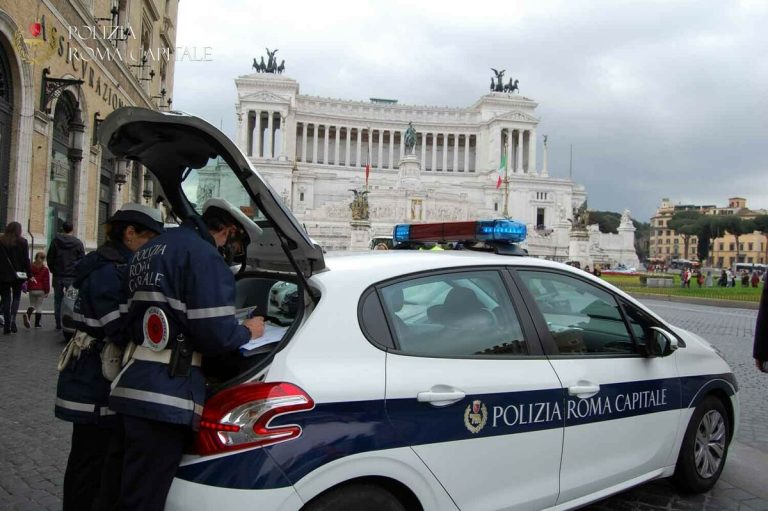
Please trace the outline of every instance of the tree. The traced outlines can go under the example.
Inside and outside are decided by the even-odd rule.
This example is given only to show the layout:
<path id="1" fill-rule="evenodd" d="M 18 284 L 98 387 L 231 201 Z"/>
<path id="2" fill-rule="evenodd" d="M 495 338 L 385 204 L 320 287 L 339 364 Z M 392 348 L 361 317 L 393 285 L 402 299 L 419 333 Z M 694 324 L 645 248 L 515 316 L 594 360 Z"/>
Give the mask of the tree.
<path id="1" fill-rule="evenodd" d="M 683 236 L 684 249 L 683 258 L 687 258 L 688 256 L 689 245 L 691 236 L 698 234 L 698 222 L 702 215 L 699 211 L 691 210 L 685 210 L 683 211 L 676 212 L 668 222 L 667 225 L 679 235 Z"/>
<path id="2" fill-rule="evenodd" d="M 756 231 L 761 232 L 765 236 L 766 240 L 766 257 L 765 261 L 768 262 L 768 215 L 760 215 L 755 217 L 753 221 Z"/>
<path id="3" fill-rule="evenodd" d="M 715 215 L 702 215 L 696 223 L 698 240 L 697 253 L 699 260 L 703 263 L 708 260 L 711 246 L 714 240 L 722 236 L 725 231 L 722 221 L 723 217 Z"/>
<path id="4" fill-rule="evenodd" d="M 731 234 L 735 237 L 736 253 L 736 262 L 740 262 L 740 254 L 739 239 L 742 235 L 751 233 L 755 231 L 755 226 L 753 220 L 746 220 L 736 215 L 724 216 L 722 221 L 725 231 Z"/>
<path id="5" fill-rule="evenodd" d="M 589 219 L 592 224 L 597 223 L 600 232 L 605 233 L 617 233 L 621 218 L 621 214 L 615 212 L 605 211 L 589 211 Z"/>

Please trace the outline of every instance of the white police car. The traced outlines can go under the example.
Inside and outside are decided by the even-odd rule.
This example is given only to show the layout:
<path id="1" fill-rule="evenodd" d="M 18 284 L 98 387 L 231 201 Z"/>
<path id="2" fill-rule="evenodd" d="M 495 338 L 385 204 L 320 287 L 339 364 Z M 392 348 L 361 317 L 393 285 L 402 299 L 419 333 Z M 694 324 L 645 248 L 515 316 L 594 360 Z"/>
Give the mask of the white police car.
<path id="1" fill-rule="evenodd" d="M 191 116 L 127 108 L 113 131 L 107 148 L 115 155 L 140 161 L 153 172 L 180 218 L 196 215 L 195 206 L 216 193 L 242 209 L 261 227 L 261 234 L 251 234 L 239 274 L 237 306 L 244 313 L 265 314 L 288 329 L 280 340 L 250 351 L 203 362 L 212 385 L 195 443 L 180 467 L 168 497 L 167 509 L 384 510 L 571 509 L 650 480 L 671 476 L 683 491 L 701 492 L 711 487 L 720 476 L 739 417 L 736 381 L 727 364 L 704 339 L 669 324 L 623 292 L 586 273 L 563 264 L 514 255 L 526 229 L 507 220 L 397 226 L 393 238 L 402 245 L 448 240 L 483 244 L 498 254 L 472 250 L 432 251 L 392 250 L 325 258 L 243 154 L 215 128 Z M 291 307 L 283 305 L 290 287 L 299 290 Z"/>

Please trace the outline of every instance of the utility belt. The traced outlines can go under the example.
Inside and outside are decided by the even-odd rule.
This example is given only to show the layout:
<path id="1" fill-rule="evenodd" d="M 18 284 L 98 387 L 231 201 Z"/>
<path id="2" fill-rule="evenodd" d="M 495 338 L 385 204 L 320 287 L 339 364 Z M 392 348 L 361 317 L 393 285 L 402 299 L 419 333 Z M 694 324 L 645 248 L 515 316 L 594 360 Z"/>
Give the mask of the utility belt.
<path id="1" fill-rule="evenodd" d="M 59 372 L 63 371 L 69 364 L 72 359 L 79 360 L 82 354 L 92 350 L 100 354 L 102 376 L 109 381 L 113 381 L 118 374 L 122 366 L 121 362 L 123 353 L 123 349 L 106 339 L 98 339 L 85 332 L 77 330 L 74 334 L 60 355 L 57 368 Z"/>
<path id="2" fill-rule="evenodd" d="M 173 349 L 167 349 L 160 351 L 155 351 L 149 348 L 142 346 L 136 346 L 131 358 L 136 360 L 161 363 L 166 364 L 170 364 L 173 357 Z M 202 362 L 202 354 L 199 352 L 193 352 L 190 364 L 191 366 L 200 367 Z"/>
<path id="3" fill-rule="evenodd" d="M 161 363 L 167 365 L 169 376 L 174 377 L 185 377 L 190 375 L 191 367 L 200 367 L 202 362 L 202 353 L 193 351 L 192 347 L 182 334 L 178 334 L 176 341 L 171 348 L 157 350 L 144 345 L 134 345 L 133 351 L 129 355 L 131 359 L 152 362 Z"/>

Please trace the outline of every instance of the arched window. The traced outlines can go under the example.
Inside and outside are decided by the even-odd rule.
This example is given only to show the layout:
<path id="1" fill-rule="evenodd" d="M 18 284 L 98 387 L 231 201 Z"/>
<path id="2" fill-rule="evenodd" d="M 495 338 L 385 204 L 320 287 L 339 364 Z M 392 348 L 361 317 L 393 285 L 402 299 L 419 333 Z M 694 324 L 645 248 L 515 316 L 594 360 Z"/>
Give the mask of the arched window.
<path id="1" fill-rule="evenodd" d="M 6 216 L 8 208 L 10 161 L 11 143 L 13 129 L 13 78 L 11 74 L 9 61 L 4 47 L 0 44 L 0 224 L 4 225 L 7 220 Z"/>
<path id="2" fill-rule="evenodd" d="M 74 174 L 74 162 L 69 156 L 71 147 L 73 149 L 72 123 L 75 116 L 76 102 L 70 93 L 66 92 L 57 99 L 53 122 L 53 137 L 50 176 L 49 199 L 49 236 L 51 240 L 61 229 L 63 222 L 73 222 Z"/>

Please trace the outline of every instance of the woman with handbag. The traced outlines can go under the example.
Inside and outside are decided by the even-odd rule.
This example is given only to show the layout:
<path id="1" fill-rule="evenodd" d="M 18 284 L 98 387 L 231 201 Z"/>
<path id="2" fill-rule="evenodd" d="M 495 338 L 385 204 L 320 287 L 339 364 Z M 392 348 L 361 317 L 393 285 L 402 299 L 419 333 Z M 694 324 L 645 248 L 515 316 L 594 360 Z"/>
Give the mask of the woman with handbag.
<path id="1" fill-rule="evenodd" d="M 0 238 L 0 278 L 0 306 L 4 319 L 4 334 L 17 333 L 17 328 L 15 320 L 18 311 L 22 285 L 27 281 L 31 271 L 31 267 L 27 240 L 21 236 L 22 231 L 21 224 L 17 222 L 11 222 L 6 227 L 4 233 Z"/>
<path id="2" fill-rule="evenodd" d="M 115 345 L 124 346 L 128 341 L 119 308 L 127 299 L 126 281 L 129 261 L 135 251 L 164 230 L 159 211 L 141 204 L 124 204 L 106 223 L 106 242 L 77 263 L 74 285 L 79 291 L 74 307 L 73 319 L 76 332 L 60 357 L 55 414 L 57 418 L 73 423 L 71 448 L 64 476 L 63 493 L 63 511 L 114 509 L 120 487 L 120 472 L 122 465 L 122 429 L 120 420 L 108 407 L 110 384 L 115 375 L 109 373 L 116 367 L 119 371 L 119 358 L 113 349 Z"/>

